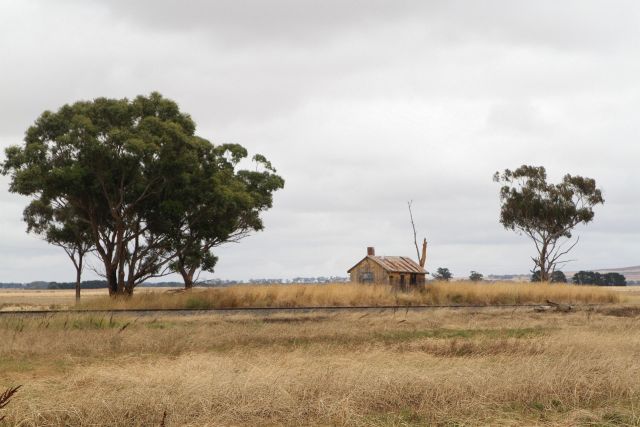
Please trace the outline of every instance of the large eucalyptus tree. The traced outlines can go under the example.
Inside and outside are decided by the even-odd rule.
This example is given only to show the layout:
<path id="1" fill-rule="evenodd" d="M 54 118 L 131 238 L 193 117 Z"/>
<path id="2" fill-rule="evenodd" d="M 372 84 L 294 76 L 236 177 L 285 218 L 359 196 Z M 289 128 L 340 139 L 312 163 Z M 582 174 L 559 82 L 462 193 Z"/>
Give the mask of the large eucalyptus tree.
<path id="1" fill-rule="evenodd" d="M 238 169 L 238 165 L 247 155 L 246 150 L 237 144 L 216 146 L 195 134 L 196 125 L 189 115 L 180 111 L 176 103 L 153 92 L 149 97 L 139 96 L 133 100 L 100 98 L 64 106 L 55 112 L 45 111 L 27 131 L 23 145 L 8 147 L 2 173 L 11 175 L 10 191 L 28 196 L 44 210 L 69 209 L 77 223 L 88 230 L 88 241 L 100 260 L 112 295 L 131 294 L 136 285 L 148 279 L 184 269 L 189 273 L 194 267 L 212 269 L 216 259 L 210 251 L 215 246 L 261 228 L 258 213 L 271 206 L 271 194 L 285 184 L 265 158 L 258 155 L 253 158 L 267 167 L 261 173 Z"/>

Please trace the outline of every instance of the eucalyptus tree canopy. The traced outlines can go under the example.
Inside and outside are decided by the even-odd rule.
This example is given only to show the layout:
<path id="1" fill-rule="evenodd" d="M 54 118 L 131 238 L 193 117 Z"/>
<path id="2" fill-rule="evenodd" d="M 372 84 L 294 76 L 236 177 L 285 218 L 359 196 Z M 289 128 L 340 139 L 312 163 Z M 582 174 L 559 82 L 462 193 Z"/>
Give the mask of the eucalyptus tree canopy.
<path id="1" fill-rule="evenodd" d="M 475 282 L 484 280 L 484 275 L 476 271 L 471 271 L 469 276 L 469 280 Z"/>
<path id="2" fill-rule="evenodd" d="M 247 157 L 247 152 L 242 146 L 235 144 L 227 144 L 215 147 L 209 144 L 203 144 L 191 153 L 194 157 L 191 161 L 200 167 L 191 169 L 183 177 L 184 181 L 167 189 L 162 206 L 163 215 L 159 217 L 161 231 L 168 237 L 169 251 L 176 256 L 170 264 L 170 268 L 181 275 L 187 288 L 193 287 L 195 274 L 200 270 L 212 271 L 218 259 L 210 252 L 213 248 L 227 242 L 237 242 L 251 232 L 264 229 L 260 213 L 272 206 L 272 193 L 283 187 L 284 182 L 266 158 L 260 155 L 253 156 L 255 170 L 238 170 L 238 163 Z"/>
<path id="3" fill-rule="evenodd" d="M 63 106 L 56 112 L 45 111 L 26 132 L 25 144 L 7 148 L 3 172 L 11 175 L 10 191 L 32 197 L 32 202 L 51 209 L 70 208 L 77 222 L 88 229 L 91 244 L 102 264 L 111 294 L 131 294 L 136 285 L 150 278 L 166 274 L 185 262 L 179 260 L 188 253 L 186 265 L 212 269 L 215 258 L 209 251 L 214 245 L 196 244 L 214 240 L 216 245 L 235 237 L 239 232 L 262 228 L 257 213 L 271 206 L 271 193 L 284 185 L 263 156 L 255 156 L 256 160 L 269 167 L 261 173 L 237 170 L 238 163 L 248 155 L 239 145 L 216 146 L 195 134 L 195 124 L 189 115 L 180 111 L 176 103 L 154 92 L 149 97 L 139 96 L 133 100 L 100 98 Z M 182 239 L 192 229 L 196 230 L 197 239 Z M 203 220 L 216 211 L 216 222 Z"/>
<path id="4" fill-rule="evenodd" d="M 500 196 L 501 203 L 500 222 L 506 228 L 527 236 L 533 240 L 537 251 L 537 256 L 532 258 L 534 265 L 532 272 L 538 271 L 540 281 L 549 281 L 557 265 L 566 262 L 560 259 L 576 245 L 578 240 L 567 245 L 572 236 L 572 230 L 580 223 L 586 224 L 592 221 L 595 215 L 593 207 L 604 202 L 601 190 L 597 187 L 594 179 L 566 174 L 560 183 L 556 184 L 547 183 L 546 168 L 524 165 L 513 171 L 506 169 L 503 173 L 495 172 L 494 181 L 501 183 Z"/>
<path id="5" fill-rule="evenodd" d="M 67 204 L 58 201 L 35 199 L 30 202 L 23 212 L 23 218 L 27 225 L 27 231 L 39 235 L 49 243 L 62 248 L 72 262 L 76 271 L 75 291 L 76 301 L 80 301 L 81 281 L 84 266 L 85 256 L 92 251 L 93 245 L 91 237 L 91 231 L 86 222 L 79 221 L 76 212 Z"/>
<path id="6" fill-rule="evenodd" d="M 552 283 L 567 283 L 567 279 L 565 274 L 560 270 L 555 270 L 550 274 L 549 281 Z M 542 282 L 541 278 L 540 271 L 537 270 L 533 272 L 531 278 L 531 282 Z"/>
<path id="7" fill-rule="evenodd" d="M 626 286 L 626 280 L 625 276 L 617 272 L 613 272 L 602 274 L 598 272 L 588 271 L 580 271 L 573 275 L 572 281 L 574 284 L 583 285 L 617 286 Z"/>

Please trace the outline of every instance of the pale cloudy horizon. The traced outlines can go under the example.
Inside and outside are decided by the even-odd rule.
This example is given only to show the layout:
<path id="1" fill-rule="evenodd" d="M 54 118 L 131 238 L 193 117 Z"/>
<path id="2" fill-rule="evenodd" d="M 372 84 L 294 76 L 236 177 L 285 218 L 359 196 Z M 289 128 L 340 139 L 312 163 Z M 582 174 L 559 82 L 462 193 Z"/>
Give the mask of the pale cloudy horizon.
<path id="1" fill-rule="evenodd" d="M 527 273 L 532 267 L 533 243 L 499 225 L 498 185 L 490 179 L 495 171 L 527 164 L 545 166 L 553 182 L 568 173 L 593 177 L 604 191 L 605 205 L 597 207 L 593 223 L 575 229 L 580 239 L 565 270 L 612 268 L 640 265 L 639 175 L 637 171 L 640 97 L 639 3 L 628 1 L 485 1 L 203 1 L 86 1 L 0 0 L 0 148 L 21 143 L 24 132 L 44 110 L 95 97 L 129 98 L 156 91 L 175 101 L 196 120 L 199 135 L 216 143 L 240 143 L 252 153 L 264 153 L 287 183 L 276 195 L 273 208 L 264 215 L 266 229 L 238 243 L 219 248 L 216 272 L 202 277 L 229 279 L 342 275 L 374 245 L 378 254 L 416 256 L 406 203 L 412 199 L 418 235 L 429 239 L 428 271 L 447 266 L 457 276 L 467 276 L 472 269 L 487 274 Z M 0 281 L 73 280 L 73 268 L 62 251 L 26 234 L 20 215 L 27 199 L 8 193 L 8 177 L 0 177 Z M 86 279 L 97 277 L 87 270 Z"/>

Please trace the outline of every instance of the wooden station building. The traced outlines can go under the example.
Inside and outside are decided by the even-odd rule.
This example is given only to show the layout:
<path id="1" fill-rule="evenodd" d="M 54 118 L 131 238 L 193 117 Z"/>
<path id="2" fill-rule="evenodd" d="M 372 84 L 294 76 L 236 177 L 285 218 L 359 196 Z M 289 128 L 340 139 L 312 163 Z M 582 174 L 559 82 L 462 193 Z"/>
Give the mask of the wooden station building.
<path id="1" fill-rule="evenodd" d="M 368 247 L 366 256 L 349 270 L 351 283 L 365 283 L 388 284 L 403 287 L 409 285 L 415 285 L 424 284 L 427 272 L 417 263 L 412 258 L 401 256 L 376 256 L 374 247 Z"/>

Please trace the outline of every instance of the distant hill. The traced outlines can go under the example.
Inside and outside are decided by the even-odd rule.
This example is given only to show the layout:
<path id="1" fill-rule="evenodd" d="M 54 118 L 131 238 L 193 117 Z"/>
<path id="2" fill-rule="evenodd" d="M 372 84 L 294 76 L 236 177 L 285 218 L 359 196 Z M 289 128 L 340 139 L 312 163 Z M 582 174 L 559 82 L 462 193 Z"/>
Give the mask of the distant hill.
<path id="1" fill-rule="evenodd" d="M 634 266 L 630 267 L 617 268 L 609 269 L 603 269 L 593 270 L 596 271 L 605 273 L 608 272 L 618 272 L 620 273 L 627 272 L 635 274 L 640 273 L 640 266 Z"/>

